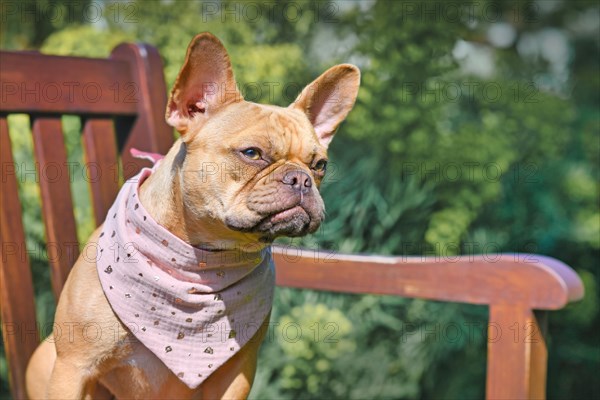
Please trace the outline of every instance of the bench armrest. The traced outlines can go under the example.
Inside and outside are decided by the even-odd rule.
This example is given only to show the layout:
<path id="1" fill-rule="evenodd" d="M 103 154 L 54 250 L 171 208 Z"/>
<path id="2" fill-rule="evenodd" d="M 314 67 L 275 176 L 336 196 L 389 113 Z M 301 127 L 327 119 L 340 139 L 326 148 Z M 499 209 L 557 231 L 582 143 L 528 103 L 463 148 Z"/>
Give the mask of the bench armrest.
<path id="1" fill-rule="evenodd" d="M 527 305 L 532 309 L 560 309 L 568 303 L 582 298 L 584 292 L 581 280 L 569 266 L 553 258 L 532 254 L 494 254 L 467 256 L 425 257 L 361 255 L 352 255 L 282 246 L 272 246 L 277 273 L 277 284 L 282 286 L 351 293 L 365 293 L 391 295 L 414 298 L 475 304 L 516 304 Z"/>

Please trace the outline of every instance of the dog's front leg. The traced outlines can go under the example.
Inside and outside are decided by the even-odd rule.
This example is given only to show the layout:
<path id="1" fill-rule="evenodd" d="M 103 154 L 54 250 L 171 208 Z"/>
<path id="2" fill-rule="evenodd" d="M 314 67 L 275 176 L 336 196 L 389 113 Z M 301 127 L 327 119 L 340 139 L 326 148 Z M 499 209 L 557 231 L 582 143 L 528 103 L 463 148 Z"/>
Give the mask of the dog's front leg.
<path id="1" fill-rule="evenodd" d="M 98 379 L 108 371 L 114 356 L 114 351 L 127 335 L 126 329 L 118 323 L 105 297 L 100 285 L 93 254 L 85 258 L 82 253 L 72 269 L 64 287 L 57 306 L 53 336 L 56 357 L 47 388 L 46 394 L 48 399 L 77 399 L 106 397 L 102 390 L 96 390 Z M 85 327 L 98 327 L 98 335 L 94 337 Z M 99 229 L 90 237 L 90 243 L 97 243 Z M 119 328 L 115 332 L 115 325 Z"/>
<path id="2" fill-rule="evenodd" d="M 95 385 L 91 380 L 87 370 L 68 360 L 57 358 L 49 381 L 47 399 L 58 399 L 62 400 L 67 399 L 75 399 L 79 400 L 84 399 L 86 395 L 91 396 L 91 391 Z"/>

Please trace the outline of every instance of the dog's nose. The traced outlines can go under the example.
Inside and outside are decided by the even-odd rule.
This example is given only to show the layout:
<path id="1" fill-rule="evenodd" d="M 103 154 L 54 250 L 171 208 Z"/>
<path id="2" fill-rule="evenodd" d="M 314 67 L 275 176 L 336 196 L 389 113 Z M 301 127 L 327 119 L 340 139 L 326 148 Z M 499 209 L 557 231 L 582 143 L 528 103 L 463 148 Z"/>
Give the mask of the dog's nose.
<path id="1" fill-rule="evenodd" d="M 312 181 L 310 176 L 306 173 L 302 171 L 298 170 L 294 170 L 286 173 L 283 177 L 282 182 L 287 185 L 289 185 L 294 189 L 299 192 L 305 194 L 309 191 L 312 186 Z"/>

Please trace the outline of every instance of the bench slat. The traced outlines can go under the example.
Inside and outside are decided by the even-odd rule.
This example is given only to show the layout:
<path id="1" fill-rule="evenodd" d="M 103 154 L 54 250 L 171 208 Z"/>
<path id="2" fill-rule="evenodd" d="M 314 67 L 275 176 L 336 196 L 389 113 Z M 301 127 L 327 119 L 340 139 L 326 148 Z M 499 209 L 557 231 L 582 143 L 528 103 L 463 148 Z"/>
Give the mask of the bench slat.
<path id="1" fill-rule="evenodd" d="M 113 120 L 108 118 L 88 118 L 84 121 L 83 138 L 83 142 L 85 149 L 87 168 L 89 172 L 88 177 L 90 183 L 96 224 L 100 225 L 104 220 L 108 211 L 117 195 L 119 188 L 119 174 L 116 141 Z"/>
<path id="2" fill-rule="evenodd" d="M 173 128 L 168 125 L 165 120 L 165 113 L 167 100 L 166 96 L 167 90 L 164 79 L 162 61 L 156 48 L 145 44 L 137 44 L 125 43 L 116 47 L 111 53 L 111 59 L 118 60 L 128 63 L 131 67 L 131 74 L 133 82 L 139 90 L 140 100 L 137 104 L 137 112 L 142 118 L 117 124 L 117 134 L 123 137 L 122 131 L 127 131 L 129 134 L 121 147 L 121 157 L 123 168 L 123 175 L 127 179 L 133 176 L 142 168 L 150 165 L 148 161 L 133 158 L 130 153 L 130 148 L 162 154 L 166 154 L 174 142 Z"/>
<path id="3" fill-rule="evenodd" d="M 37 330 L 35 309 L 33 301 L 34 295 L 28 254 L 25 248 L 25 235 L 22 222 L 22 211 L 18 195 L 16 176 L 10 141 L 7 118 L 0 118 L 0 150 L 2 170 L 0 212 L 1 238 L 2 248 L 0 260 L 0 312 L 2 323 L 2 331 L 7 360 L 11 370 L 9 376 L 11 388 L 14 398 L 26 398 L 25 387 L 25 372 L 28 361 L 39 342 Z M 29 301 L 19 301 L 25 298 Z"/>
<path id="4" fill-rule="evenodd" d="M 33 120 L 33 133 L 34 145 L 42 202 L 42 209 L 45 225 L 48 257 L 51 268 L 51 274 L 53 290 L 57 300 L 69 272 L 79 253 L 69 176 L 66 152 L 60 117 L 38 117 Z"/>

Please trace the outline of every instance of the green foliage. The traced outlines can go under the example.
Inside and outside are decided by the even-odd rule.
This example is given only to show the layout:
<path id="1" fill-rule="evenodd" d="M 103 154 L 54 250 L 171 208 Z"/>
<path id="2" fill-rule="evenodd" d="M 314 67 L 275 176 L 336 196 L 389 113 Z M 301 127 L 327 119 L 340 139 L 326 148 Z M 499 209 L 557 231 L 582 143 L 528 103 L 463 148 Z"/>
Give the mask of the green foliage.
<path id="1" fill-rule="evenodd" d="M 17 2 L 5 1 L 1 3 L 0 15 L 3 21 L 0 27 L 0 48 L 17 50 L 28 49 L 38 49 L 50 35 L 72 25 L 82 24 L 88 20 L 87 11 L 94 11 L 95 7 L 90 0 L 84 0 L 75 2 L 68 0 L 22 0 Z"/>
<path id="2" fill-rule="evenodd" d="M 332 363 L 345 354 L 354 352 L 356 344 L 350 336 L 352 327 L 350 321 L 337 309 L 328 309 L 324 304 L 306 304 L 301 307 L 294 307 L 289 315 L 282 316 L 279 320 L 283 337 L 280 343 L 282 353 L 281 386 L 285 392 L 293 397 L 301 396 L 307 391 L 310 396 L 326 395 L 331 381 L 335 379 L 336 371 L 332 369 Z"/>
<path id="3" fill-rule="evenodd" d="M 59 55 L 67 55 L 91 57 L 107 57 L 112 49 L 121 43 L 134 40 L 134 36 L 119 31 L 115 32 L 104 30 L 99 30 L 92 26 L 73 26 L 57 32 L 50 36 L 44 43 L 41 49 L 44 53 Z"/>
<path id="4" fill-rule="evenodd" d="M 159 48 L 164 61 L 166 79 L 169 86 L 173 83 L 185 57 L 185 50 L 191 38 L 201 32 L 208 31 L 218 36 L 226 45 L 232 61 L 237 81 L 245 97 L 251 101 L 287 105 L 292 101 L 299 90 L 299 82 L 306 82 L 309 78 L 306 61 L 303 55 L 302 41 L 282 41 L 277 29 L 266 16 L 271 15 L 281 15 L 268 8 L 274 5 L 256 3 L 261 9 L 262 18 L 240 18 L 239 14 L 243 8 L 243 3 L 219 4 L 218 10 L 239 10 L 237 15 L 218 12 L 210 12 L 217 4 L 211 1 L 207 4 L 200 2 L 138 2 L 135 7 L 137 20 L 144 23 L 110 23 L 111 32 L 124 32 L 140 41 L 151 43 Z M 301 30 L 306 38 L 310 35 L 310 28 L 314 23 L 309 14 L 303 14 L 296 23 L 291 24 L 284 18 L 278 22 L 279 28 L 289 31 L 291 36 L 297 30 Z M 291 82 L 297 84 L 284 86 Z"/>
<path id="5" fill-rule="evenodd" d="M 407 14 L 406 1 L 338 2 L 333 23 L 325 17 L 326 3 L 303 0 L 292 3 L 303 12 L 292 19 L 281 11 L 292 2 L 254 3 L 263 17 L 247 18 L 241 2 L 134 2 L 134 22 L 122 18 L 105 18 L 100 25 L 81 20 L 22 26 L 9 18 L 2 41 L 2 48 L 39 48 L 46 53 L 106 57 L 120 41 L 143 41 L 157 46 L 163 58 L 168 86 L 174 81 L 190 38 L 201 31 L 213 31 L 228 47 L 240 87 L 248 100 L 285 105 L 292 101 L 300 88 L 335 62 L 357 62 L 362 70 L 362 82 L 357 105 L 332 143 L 330 168 L 322 189 L 328 219 L 315 235 L 286 242 L 342 252 L 451 256 L 460 253 L 503 252 L 532 252 L 554 256 L 575 267 L 585 284 L 586 299 L 549 315 L 549 398 L 595 398 L 599 389 L 593 385 L 600 358 L 597 340 L 599 321 L 600 183 L 600 131 L 597 27 L 587 34 L 572 23 L 591 11 L 589 3 L 557 4 L 547 12 L 538 3 L 478 2 L 475 21 L 440 18 L 440 14 Z M 296 398 L 482 398 L 484 394 L 487 311 L 481 307 L 420 301 L 381 296 L 361 296 L 278 289 L 271 320 L 272 332 L 263 345 L 252 399 Z M 494 21 L 482 17 L 481 9 L 491 4 L 499 10 L 518 38 L 552 29 L 570 33 L 563 75 L 545 57 L 522 55 L 517 45 L 498 49 L 485 38 Z M 28 248 L 44 249 L 44 236 L 37 183 L 31 176 L 19 183 Z M 44 251 L 32 257 L 39 320 L 52 321 L 53 303 Z M 464 60 L 452 55 L 460 39 L 493 54 L 493 73 L 480 75 L 464 68 Z M 83 242 L 93 227 L 87 182 L 77 175 L 72 182 L 79 239 Z M 9 117 L 16 161 L 33 171 L 31 136 L 25 116 Z M 80 142 L 80 120 L 72 116 L 62 118 L 69 161 L 83 163 Z M 1 388 L 7 388 L 4 356 L 0 358 Z M 105 2 L 106 9 L 114 10 L 119 3 Z M 295 327 L 301 327 L 302 336 L 295 340 Z M 408 2 L 418 7 L 426 3 Z"/>

